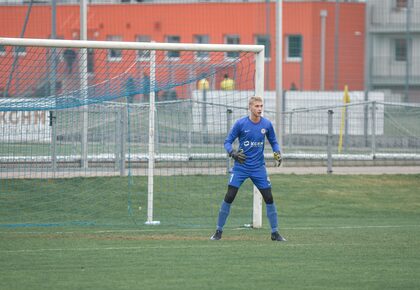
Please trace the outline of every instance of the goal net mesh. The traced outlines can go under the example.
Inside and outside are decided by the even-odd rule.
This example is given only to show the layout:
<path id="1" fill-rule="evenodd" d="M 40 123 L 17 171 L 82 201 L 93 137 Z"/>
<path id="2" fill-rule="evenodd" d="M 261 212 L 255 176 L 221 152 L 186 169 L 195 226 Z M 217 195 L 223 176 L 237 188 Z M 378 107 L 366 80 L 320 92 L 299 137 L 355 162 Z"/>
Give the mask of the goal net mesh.
<path id="1" fill-rule="evenodd" d="M 179 51 L 156 51 L 144 50 L 55 48 L 5 45 L 5 54 L 0 57 L 0 169 L 0 223 L 1 227 L 92 225 L 144 226 L 147 216 L 149 141 L 149 100 L 154 95 L 156 102 L 155 109 L 154 219 L 160 221 L 162 226 L 215 227 L 219 205 L 225 194 L 230 163 L 223 148 L 224 139 L 233 121 L 247 113 L 247 99 L 254 93 L 255 53 Z M 239 226 L 252 221 L 252 185 L 248 183 L 241 188 L 229 222 L 230 226 Z M 234 86 L 223 90 L 221 83 L 226 75 L 234 81 Z M 150 62 L 151 54 L 155 52 L 155 62 Z M 186 205 L 194 210 L 185 211 Z"/>

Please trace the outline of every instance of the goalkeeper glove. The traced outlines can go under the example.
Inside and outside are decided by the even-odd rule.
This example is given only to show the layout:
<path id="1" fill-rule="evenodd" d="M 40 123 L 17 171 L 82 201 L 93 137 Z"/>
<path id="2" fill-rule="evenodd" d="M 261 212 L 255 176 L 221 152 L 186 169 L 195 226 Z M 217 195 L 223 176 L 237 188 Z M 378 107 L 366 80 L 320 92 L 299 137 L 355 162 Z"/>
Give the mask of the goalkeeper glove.
<path id="1" fill-rule="evenodd" d="M 274 157 L 276 164 L 277 168 L 278 167 L 281 165 L 282 161 L 282 157 L 280 152 L 274 152 Z"/>
<path id="2" fill-rule="evenodd" d="M 246 155 L 243 153 L 243 149 L 238 150 L 240 151 L 232 150 L 232 152 L 228 155 L 231 157 L 236 161 L 240 163 L 241 164 L 243 164 L 244 163 L 246 159 Z"/>

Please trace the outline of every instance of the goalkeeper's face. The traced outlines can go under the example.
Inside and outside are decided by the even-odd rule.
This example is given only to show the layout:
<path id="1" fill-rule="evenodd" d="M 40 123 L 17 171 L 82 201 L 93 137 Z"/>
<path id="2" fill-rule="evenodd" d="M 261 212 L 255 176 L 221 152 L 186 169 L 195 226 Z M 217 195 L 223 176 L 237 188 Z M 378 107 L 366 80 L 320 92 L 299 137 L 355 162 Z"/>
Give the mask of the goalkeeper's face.
<path id="1" fill-rule="evenodd" d="M 261 117 L 263 110 L 263 103 L 259 101 L 254 101 L 249 105 L 249 109 L 251 113 L 252 117 L 257 118 Z"/>

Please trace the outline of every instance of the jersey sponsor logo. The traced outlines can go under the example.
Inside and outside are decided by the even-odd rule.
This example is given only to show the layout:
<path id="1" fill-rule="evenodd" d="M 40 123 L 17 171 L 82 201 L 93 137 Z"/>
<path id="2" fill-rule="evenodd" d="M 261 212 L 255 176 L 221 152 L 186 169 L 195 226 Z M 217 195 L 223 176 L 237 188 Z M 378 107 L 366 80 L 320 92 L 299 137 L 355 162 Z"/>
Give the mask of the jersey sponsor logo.
<path id="1" fill-rule="evenodd" d="M 264 144 L 264 142 L 251 142 L 251 147 L 262 147 Z"/>
<path id="2" fill-rule="evenodd" d="M 250 130 L 244 130 L 245 134 L 246 133 L 250 132 Z"/>
<path id="3" fill-rule="evenodd" d="M 243 147 L 249 147 L 247 146 L 256 147 L 263 147 L 264 143 L 264 142 L 248 141 L 244 141 L 243 145 L 245 146 Z"/>

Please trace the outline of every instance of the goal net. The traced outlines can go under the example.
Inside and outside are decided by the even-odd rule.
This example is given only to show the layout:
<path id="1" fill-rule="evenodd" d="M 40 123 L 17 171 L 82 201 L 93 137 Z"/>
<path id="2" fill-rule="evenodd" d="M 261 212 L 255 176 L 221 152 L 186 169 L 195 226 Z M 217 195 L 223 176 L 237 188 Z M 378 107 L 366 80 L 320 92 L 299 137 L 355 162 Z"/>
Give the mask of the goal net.
<path id="1" fill-rule="evenodd" d="M 215 227 L 219 206 L 225 194 L 229 169 L 232 165 L 223 148 L 224 139 L 234 120 L 247 113 L 247 100 L 252 94 L 263 94 L 263 46 L 249 46 L 77 41 L 0 38 L 5 53 L 0 57 L 0 227 L 34 226 L 103 225 L 129 226 L 160 223 L 164 225 L 185 227 Z M 228 224 L 235 226 L 252 223 L 255 216 L 252 183 L 243 186 Z M 234 80 L 227 87 L 220 83 L 226 78 Z"/>

